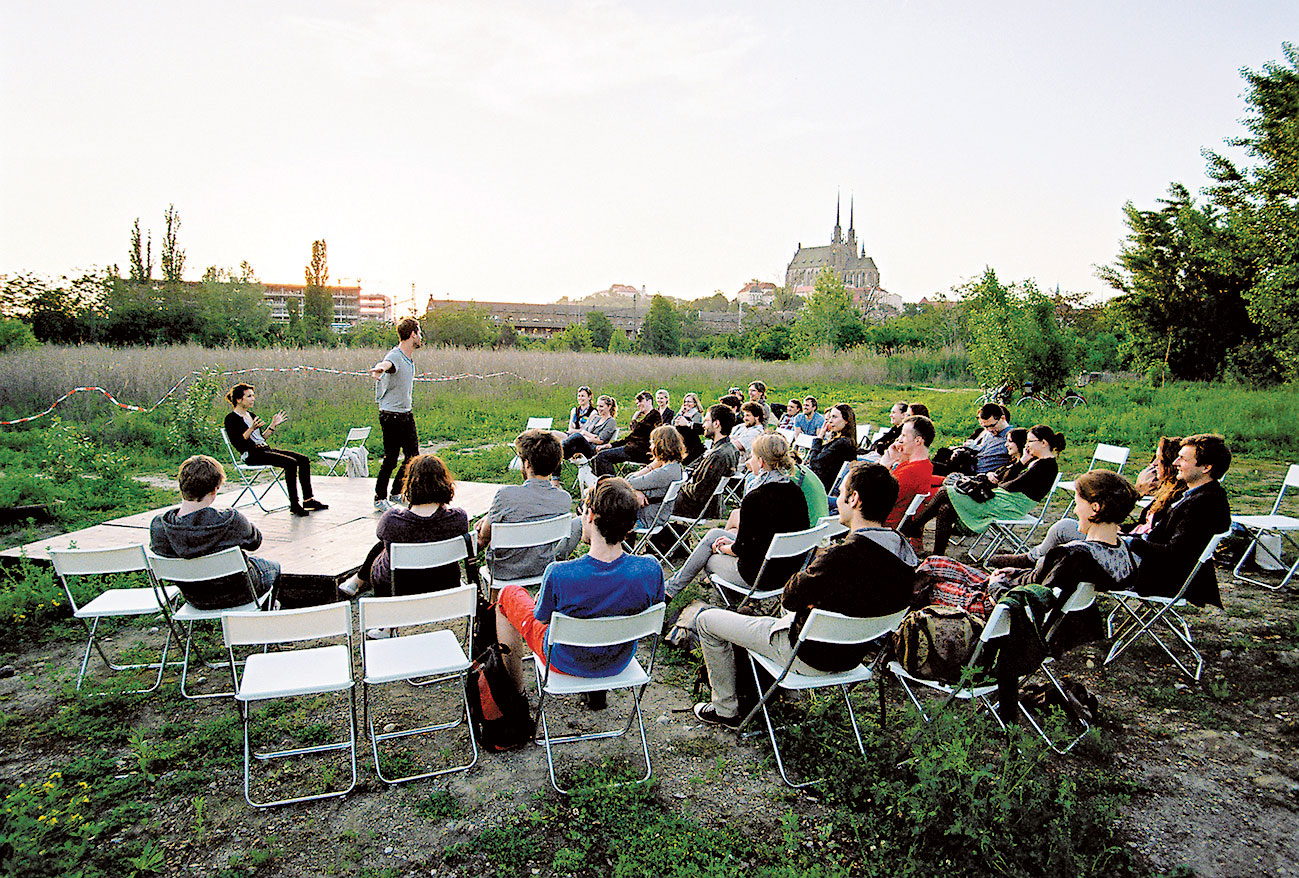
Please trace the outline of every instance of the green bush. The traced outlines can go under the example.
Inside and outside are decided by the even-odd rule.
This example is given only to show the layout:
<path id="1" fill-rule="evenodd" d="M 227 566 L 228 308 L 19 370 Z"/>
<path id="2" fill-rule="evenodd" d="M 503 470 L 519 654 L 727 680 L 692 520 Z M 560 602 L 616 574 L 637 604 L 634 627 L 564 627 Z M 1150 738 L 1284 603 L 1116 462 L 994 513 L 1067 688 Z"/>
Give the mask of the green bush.
<path id="1" fill-rule="evenodd" d="M 25 323 L 16 319 L 0 318 L 0 352 L 35 347 L 38 343 L 30 327 Z"/>

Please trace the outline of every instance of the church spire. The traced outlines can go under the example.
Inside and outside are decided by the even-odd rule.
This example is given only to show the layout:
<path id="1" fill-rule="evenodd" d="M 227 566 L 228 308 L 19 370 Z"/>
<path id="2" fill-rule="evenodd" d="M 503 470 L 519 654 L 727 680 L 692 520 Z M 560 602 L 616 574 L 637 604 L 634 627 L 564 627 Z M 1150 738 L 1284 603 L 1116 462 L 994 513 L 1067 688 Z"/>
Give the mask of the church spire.
<path id="1" fill-rule="evenodd" d="M 840 197 L 837 193 L 836 198 L 836 219 L 832 239 L 832 243 L 838 243 L 843 240 L 840 216 Z"/>
<path id="2" fill-rule="evenodd" d="M 854 199 L 850 195 L 850 223 L 847 240 L 849 252 L 855 252 L 856 248 L 855 222 L 854 219 Z"/>

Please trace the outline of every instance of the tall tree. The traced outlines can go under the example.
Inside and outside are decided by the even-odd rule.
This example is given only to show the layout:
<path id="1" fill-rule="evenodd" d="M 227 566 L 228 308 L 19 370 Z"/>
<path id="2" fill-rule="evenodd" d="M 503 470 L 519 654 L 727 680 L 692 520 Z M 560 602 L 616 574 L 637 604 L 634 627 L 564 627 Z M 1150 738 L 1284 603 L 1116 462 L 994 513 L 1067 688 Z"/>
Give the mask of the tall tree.
<path id="1" fill-rule="evenodd" d="M 311 259 L 305 269 L 305 284 L 303 308 L 303 317 L 309 329 L 316 330 L 328 329 L 333 323 L 333 296 L 328 287 L 327 250 L 325 239 L 312 242 Z"/>
<path id="2" fill-rule="evenodd" d="M 609 341 L 615 329 L 610 319 L 603 311 L 595 310 L 587 313 L 585 318 L 586 328 L 590 333 L 592 342 L 597 349 L 604 350 L 608 348 Z"/>
<path id="3" fill-rule="evenodd" d="M 797 319 L 794 329 L 795 344 L 800 351 L 805 353 L 815 347 L 824 346 L 834 350 L 849 348 L 865 340 L 865 329 L 860 315 L 837 272 L 828 267 L 820 272 L 814 284 L 815 291 L 808 299 Z"/>
<path id="4" fill-rule="evenodd" d="M 146 283 L 152 280 L 151 233 L 149 236 L 146 245 L 143 240 L 138 216 L 134 222 L 131 239 L 130 266 L 130 280 L 137 283 Z"/>
<path id="5" fill-rule="evenodd" d="M 181 223 L 179 215 L 173 204 L 169 206 L 164 215 L 165 229 L 160 258 L 164 283 L 173 286 L 181 284 L 185 261 L 185 251 L 178 246 L 178 233 Z"/>
<path id="6" fill-rule="evenodd" d="M 639 352 L 658 355 L 675 355 L 679 353 L 681 340 L 681 323 L 676 310 L 668 299 L 661 295 L 655 295 L 651 300 L 650 307 L 643 322 L 638 340 Z"/>

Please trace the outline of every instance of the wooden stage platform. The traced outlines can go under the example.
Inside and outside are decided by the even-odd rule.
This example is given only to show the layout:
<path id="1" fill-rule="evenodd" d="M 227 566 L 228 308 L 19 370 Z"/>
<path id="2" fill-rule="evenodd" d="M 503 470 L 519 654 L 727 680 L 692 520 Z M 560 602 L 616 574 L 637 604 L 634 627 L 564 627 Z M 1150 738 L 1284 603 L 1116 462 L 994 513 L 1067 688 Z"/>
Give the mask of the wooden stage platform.
<path id="1" fill-rule="evenodd" d="M 239 509 L 263 534 L 263 545 L 254 554 L 281 563 L 283 577 L 281 589 L 284 605 L 300 606 L 333 600 L 335 586 L 358 569 L 375 540 L 375 527 L 380 516 L 373 508 L 374 479 L 354 479 L 313 475 L 312 482 L 316 497 L 331 507 L 304 518 L 291 515 L 287 509 L 265 514 L 245 496 Z M 0 560 L 9 564 L 24 556 L 39 563 L 49 563 L 49 548 L 100 548 L 138 543 L 148 546 L 150 521 L 169 506 L 115 519 L 84 529 L 1 551 Z M 487 512 L 500 484 L 457 482 L 453 506 L 464 509 L 471 520 Z M 240 490 L 228 485 L 217 497 L 216 506 L 228 506 Z M 267 496 L 267 501 L 286 502 L 277 489 Z"/>

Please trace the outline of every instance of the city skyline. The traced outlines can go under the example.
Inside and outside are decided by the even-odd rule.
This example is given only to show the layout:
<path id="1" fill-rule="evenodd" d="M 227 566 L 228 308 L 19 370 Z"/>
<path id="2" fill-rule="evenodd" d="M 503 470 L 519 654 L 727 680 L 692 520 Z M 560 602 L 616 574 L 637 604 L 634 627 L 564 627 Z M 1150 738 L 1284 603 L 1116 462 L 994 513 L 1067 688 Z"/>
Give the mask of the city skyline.
<path id="1" fill-rule="evenodd" d="M 1299 21 L 1296 5 L 1259 0 L 1223 10 L 1213 3 L 1092 4 L 1076 10 L 1016 2 L 960 8 L 937 2 L 800 6 L 726 3 L 705 9 L 674 1 L 647 7 L 607 0 L 545 4 L 339 3 L 224 4 L 217 15 L 196 4 L 7 3 L 0 7 L 0 117 L 10 135 L 0 145 L 0 273 L 68 274 L 127 260 L 131 224 L 138 216 L 159 247 L 164 209 L 177 206 L 188 279 L 247 260 L 266 283 L 299 283 L 313 240 L 327 240 L 331 276 L 403 299 L 452 298 L 532 302 L 576 299 L 619 282 L 684 299 L 735 292 L 751 279 L 780 283 L 797 248 L 829 243 L 836 197 L 855 203 L 858 238 L 878 264 L 882 287 L 912 302 L 945 291 L 993 267 L 1006 282 L 1033 279 L 1041 288 L 1106 294 L 1093 266 L 1113 263 L 1124 235 L 1123 203 L 1151 208 L 1175 180 L 1197 191 L 1205 182 L 1202 149 L 1218 149 L 1242 130 L 1241 69 L 1276 61 Z"/>

